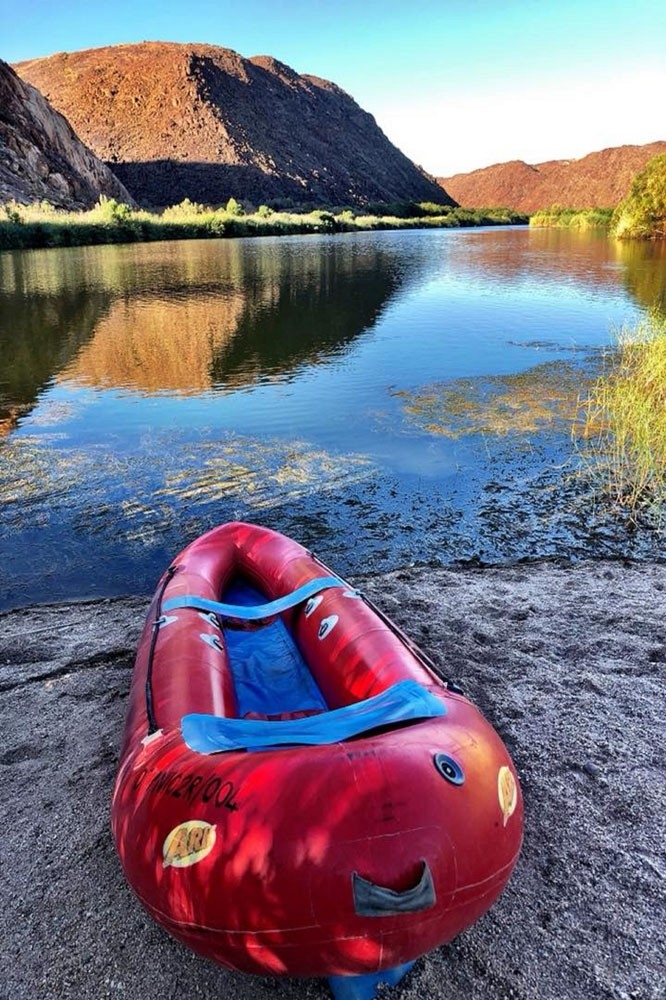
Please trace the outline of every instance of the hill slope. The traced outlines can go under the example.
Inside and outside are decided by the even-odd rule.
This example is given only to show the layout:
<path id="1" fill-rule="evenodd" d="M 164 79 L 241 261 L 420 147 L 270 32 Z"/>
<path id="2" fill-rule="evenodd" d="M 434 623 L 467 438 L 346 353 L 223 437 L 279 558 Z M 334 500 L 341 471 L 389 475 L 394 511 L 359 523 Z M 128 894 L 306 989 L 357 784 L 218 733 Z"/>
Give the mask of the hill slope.
<path id="1" fill-rule="evenodd" d="M 229 49 L 205 45 L 147 42 L 56 55 L 17 64 L 16 72 L 46 95 L 102 160 L 106 161 L 141 203 L 157 206 L 179 203 L 185 197 L 208 203 L 222 203 L 232 196 L 258 203 L 273 200 L 333 204 L 362 204 L 369 201 L 430 200 L 451 203 L 444 190 L 390 143 L 372 118 L 335 84 L 298 73 L 267 55 L 246 59 Z"/>
<path id="2" fill-rule="evenodd" d="M 9 65 L 0 60 L 0 202 L 14 200 L 24 203 L 46 200 L 59 207 L 76 209 L 91 206 L 103 194 L 131 203 L 129 194 L 109 169 L 81 142 L 63 116 L 55 111 L 37 90 L 19 78 Z"/>
<path id="3" fill-rule="evenodd" d="M 466 207 L 503 206 L 521 211 L 530 212 L 556 205 L 573 208 L 613 207 L 626 196 L 634 177 L 653 156 L 666 151 L 666 141 L 659 141 L 641 146 L 629 145 L 605 149 L 576 160 L 559 160 L 530 165 L 522 161 L 512 161 L 498 164 L 470 172 L 437 179 L 453 199 Z"/>

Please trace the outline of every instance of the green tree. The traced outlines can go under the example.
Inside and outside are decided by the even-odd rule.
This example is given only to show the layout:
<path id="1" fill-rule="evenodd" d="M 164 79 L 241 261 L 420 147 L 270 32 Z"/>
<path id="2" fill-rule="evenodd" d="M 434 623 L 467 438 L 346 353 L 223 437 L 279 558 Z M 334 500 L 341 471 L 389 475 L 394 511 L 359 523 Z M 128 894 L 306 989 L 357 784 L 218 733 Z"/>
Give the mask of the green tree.
<path id="1" fill-rule="evenodd" d="M 628 195 L 616 208 L 612 220 L 612 234 L 618 238 L 666 238 L 666 154 L 659 154 L 650 160 L 644 170 L 635 177 Z"/>

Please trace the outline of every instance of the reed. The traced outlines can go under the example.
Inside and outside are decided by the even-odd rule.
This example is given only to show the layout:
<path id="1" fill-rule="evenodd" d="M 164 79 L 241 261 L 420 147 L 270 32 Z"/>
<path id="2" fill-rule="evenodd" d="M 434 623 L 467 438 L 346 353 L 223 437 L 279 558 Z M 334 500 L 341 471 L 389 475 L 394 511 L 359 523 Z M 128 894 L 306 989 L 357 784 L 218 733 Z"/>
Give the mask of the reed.
<path id="1" fill-rule="evenodd" d="M 616 347 L 606 358 L 604 369 L 584 403 L 574 434 L 585 442 L 584 453 L 594 471 L 601 479 L 603 495 L 627 509 L 634 518 L 645 515 L 661 524 L 666 502 L 666 316 L 653 309 L 635 329 L 620 331 Z"/>
<path id="2" fill-rule="evenodd" d="M 557 205 L 537 211 L 529 217 L 530 226 L 552 228 L 566 228 L 584 231 L 591 229 L 606 229 L 610 227 L 613 214 L 613 208 L 598 208 L 580 209 L 566 208 Z"/>
<path id="3" fill-rule="evenodd" d="M 14 202 L 0 205 L 0 250 L 166 240 L 214 238 L 234 236 L 275 235 L 346 232 L 373 229 L 430 228 L 491 225 L 525 224 L 528 217 L 505 209 L 473 210 L 428 204 L 403 206 L 405 214 L 390 214 L 401 206 L 374 206 L 376 214 L 349 209 L 331 210 L 319 208 L 301 211 L 279 211 L 264 205 L 247 214 L 235 199 L 230 199 L 222 209 L 194 203 L 188 199 L 159 213 L 136 210 L 103 196 L 94 208 L 81 212 L 67 212 L 43 203 L 28 206 Z"/>

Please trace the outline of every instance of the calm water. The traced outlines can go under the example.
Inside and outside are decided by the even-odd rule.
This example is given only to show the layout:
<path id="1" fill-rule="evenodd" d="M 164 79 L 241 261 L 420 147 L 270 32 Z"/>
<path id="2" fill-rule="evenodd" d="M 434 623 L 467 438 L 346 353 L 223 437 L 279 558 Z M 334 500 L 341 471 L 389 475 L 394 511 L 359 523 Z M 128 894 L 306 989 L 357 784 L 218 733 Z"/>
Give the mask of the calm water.
<path id="1" fill-rule="evenodd" d="M 569 434 L 574 405 L 618 327 L 634 324 L 651 304 L 666 304 L 666 258 L 663 245 L 619 245 L 598 237 L 542 230 L 469 230 L 171 243 L 0 254 L 0 543 L 3 559 L 0 607 L 89 596 L 152 591 L 159 573 L 187 541 L 213 525 L 235 517 L 267 523 L 311 546 L 340 572 L 355 575 L 416 562 L 499 561 L 555 554 L 661 556 L 658 538 L 631 536 L 582 495 Z"/>

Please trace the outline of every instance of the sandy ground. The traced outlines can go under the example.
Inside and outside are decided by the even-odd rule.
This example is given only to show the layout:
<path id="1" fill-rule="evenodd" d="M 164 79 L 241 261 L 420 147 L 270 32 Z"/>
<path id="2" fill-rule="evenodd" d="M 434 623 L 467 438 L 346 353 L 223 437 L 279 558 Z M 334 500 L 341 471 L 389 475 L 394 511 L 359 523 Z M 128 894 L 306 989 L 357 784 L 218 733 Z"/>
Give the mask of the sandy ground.
<path id="1" fill-rule="evenodd" d="M 602 1000 L 657 1000 L 666 996 L 663 916 L 666 884 L 665 785 L 663 768 L 666 565 L 591 562 L 569 565 L 548 562 L 495 569 L 409 570 L 361 581 L 362 588 L 424 647 L 479 705 L 505 739 L 521 776 L 526 808 L 525 850 L 503 898 L 480 922 L 453 942 L 422 959 L 392 997 L 452 1000 Z M 3 830 L 0 838 L 3 927 L 0 997 L 36 1000 L 164 1000 L 178 997 L 313 1000 L 329 996 L 325 982 L 258 979 L 231 974 L 191 954 L 170 939 L 144 914 L 126 885 L 110 839 L 108 811 L 134 651 L 148 601 L 132 598 L 62 606 L 43 606 L 0 614 L 1 793 Z"/>

